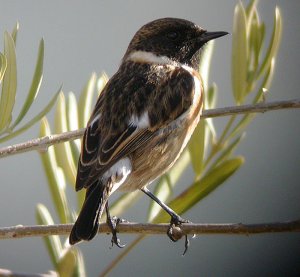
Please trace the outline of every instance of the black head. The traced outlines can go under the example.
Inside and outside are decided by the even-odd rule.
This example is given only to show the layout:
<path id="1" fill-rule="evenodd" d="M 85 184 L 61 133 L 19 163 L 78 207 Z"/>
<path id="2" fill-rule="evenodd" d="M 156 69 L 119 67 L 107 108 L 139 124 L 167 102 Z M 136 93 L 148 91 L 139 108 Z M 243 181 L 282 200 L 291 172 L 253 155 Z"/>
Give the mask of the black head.
<path id="1" fill-rule="evenodd" d="M 189 21 L 175 18 L 162 18 L 149 23 L 140 28 L 134 36 L 129 45 L 125 57 L 134 52 L 135 51 L 143 51 L 150 52 L 158 56 L 165 56 L 174 61 L 196 67 L 198 64 L 198 52 L 204 44 L 210 40 L 226 35 L 228 32 L 208 32 L 200 27 Z"/>

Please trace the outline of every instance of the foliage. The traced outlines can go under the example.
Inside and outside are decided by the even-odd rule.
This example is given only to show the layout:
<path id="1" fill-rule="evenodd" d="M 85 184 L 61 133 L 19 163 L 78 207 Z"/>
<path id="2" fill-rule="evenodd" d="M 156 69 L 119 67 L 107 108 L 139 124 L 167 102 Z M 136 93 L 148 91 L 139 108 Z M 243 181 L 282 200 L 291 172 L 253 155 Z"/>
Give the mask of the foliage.
<path id="1" fill-rule="evenodd" d="M 67 200 L 66 189 L 66 184 L 70 184 L 74 190 L 76 177 L 76 167 L 79 156 L 81 143 L 80 140 L 75 140 L 49 147 L 47 153 L 41 153 L 41 157 L 48 181 L 49 188 L 58 217 L 61 223 L 66 223 L 74 220 L 76 215 L 72 212 Z M 82 91 L 78 103 L 74 93 L 70 92 L 66 98 L 63 92 L 59 94 L 55 112 L 54 127 L 54 133 L 60 133 L 75 130 L 85 127 L 91 113 L 93 99 L 97 96 L 97 91 L 101 91 L 107 81 L 107 77 L 104 73 L 98 80 L 95 73 L 93 74 Z M 60 275 L 64 269 L 71 268 L 74 276 L 84 276 L 85 274 L 83 259 L 80 251 L 68 246 L 63 247 L 59 235 L 44 239 L 54 267 Z M 46 221 L 49 225 L 53 220 L 49 212 L 46 207 L 40 204 L 37 208 L 37 218 L 39 225 Z M 40 136 L 44 136 L 51 135 L 51 131 L 46 117 L 44 117 L 40 125 Z M 78 209 L 82 206 L 84 195 L 83 191 L 76 194 L 78 202 Z"/>
<path id="2" fill-rule="evenodd" d="M 21 126 L 19 126 L 30 109 L 38 94 L 42 81 L 43 73 L 44 51 L 44 41 L 42 38 L 39 44 L 39 47 L 35 69 L 30 87 L 27 96 L 19 113 L 15 120 L 13 122 L 13 113 L 17 92 L 17 72 L 16 49 L 17 36 L 19 28 L 18 22 L 11 33 L 6 31 L 4 34 L 4 52 L 0 54 L 0 84 L 2 88 L 0 95 L 0 143 L 4 142 L 22 133 L 31 127 L 36 123 L 51 110 L 55 103 L 60 90 L 56 93 L 43 110 L 26 123 Z"/>

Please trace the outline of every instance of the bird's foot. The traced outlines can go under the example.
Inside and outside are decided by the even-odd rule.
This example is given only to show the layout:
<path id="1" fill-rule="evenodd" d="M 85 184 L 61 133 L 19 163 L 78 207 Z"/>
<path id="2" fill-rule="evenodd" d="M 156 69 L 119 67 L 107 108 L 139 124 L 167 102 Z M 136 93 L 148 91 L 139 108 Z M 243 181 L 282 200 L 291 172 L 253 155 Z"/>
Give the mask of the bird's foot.
<path id="1" fill-rule="evenodd" d="M 185 234 L 181 228 L 182 223 L 189 223 L 191 222 L 187 220 L 180 217 L 181 216 L 175 215 L 177 216 L 172 216 L 169 227 L 167 233 L 168 237 L 174 242 L 175 242 L 182 238 L 182 236 L 185 236 L 185 249 L 183 253 L 184 256 L 186 253 L 190 244 L 189 241 L 187 234 Z"/>
<path id="2" fill-rule="evenodd" d="M 117 245 L 120 249 L 121 248 L 125 247 L 125 243 L 124 245 L 120 243 L 120 239 L 117 236 L 117 228 L 118 224 L 124 222 L 125 220 L 114 216 L 112 217 L 108 217 L 107 219 L 107 223 L 110 228 L 112 233 L 112 237 L 111 241 L 112 245 L 111 247 L 113 247 L 113 245 Z"/>

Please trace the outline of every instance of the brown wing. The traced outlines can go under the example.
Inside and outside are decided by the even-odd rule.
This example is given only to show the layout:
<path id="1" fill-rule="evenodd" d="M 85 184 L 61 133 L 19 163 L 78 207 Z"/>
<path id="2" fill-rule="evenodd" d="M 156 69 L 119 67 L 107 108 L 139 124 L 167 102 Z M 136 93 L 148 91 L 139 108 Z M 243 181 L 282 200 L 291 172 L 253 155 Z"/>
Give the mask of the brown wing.
<path id="1" fill-rule="evenodd" d="M 164 127 L 188 110 L 192 103 L 194 91 L 194 80 L 192 75 L 187 71 L 181 68 L 171 68 L 168 70 L 163 69 L 159 72 L 156 71 L 149 74 L 133 74 L 121 75 L 120 71 L 111 79 L 98 99 L 94 112 L 91 117 L 84 135 L 83 140 L 81 156 L 78 163 L 78 168 L 76 184 L 76 190 L 89 187 L 95 180 L 100 178 L 108 169 L 120 159 L 129 155 L 138 148 L 141 147 L 154 137 L 157 130 Z M 144 128 L 140 128 L 129 122 L 132 114 L 139 118 L 144 112 L 148 112 L 149 120 L 149 126 Z"/>

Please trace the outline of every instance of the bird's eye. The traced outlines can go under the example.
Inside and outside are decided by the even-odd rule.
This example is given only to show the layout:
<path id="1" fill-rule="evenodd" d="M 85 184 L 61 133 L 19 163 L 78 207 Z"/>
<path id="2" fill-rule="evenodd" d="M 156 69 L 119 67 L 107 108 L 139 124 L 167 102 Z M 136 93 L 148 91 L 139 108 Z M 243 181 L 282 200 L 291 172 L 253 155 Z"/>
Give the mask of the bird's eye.
<path id="1" fill-rule="evenodd" d="M 167 33 L 166 37 L 167 35 L 167 39 L 168 38 L 175 41 L 176 40 L 179 38 L 179 33 L 175 31 L 170 31 L 172 32 Z"/>

